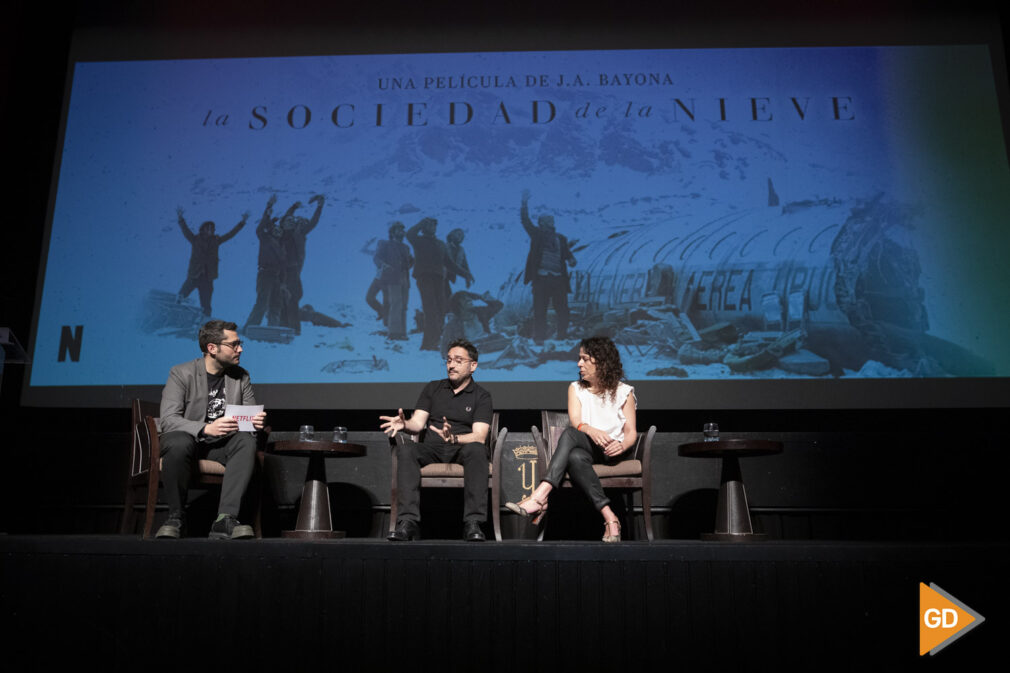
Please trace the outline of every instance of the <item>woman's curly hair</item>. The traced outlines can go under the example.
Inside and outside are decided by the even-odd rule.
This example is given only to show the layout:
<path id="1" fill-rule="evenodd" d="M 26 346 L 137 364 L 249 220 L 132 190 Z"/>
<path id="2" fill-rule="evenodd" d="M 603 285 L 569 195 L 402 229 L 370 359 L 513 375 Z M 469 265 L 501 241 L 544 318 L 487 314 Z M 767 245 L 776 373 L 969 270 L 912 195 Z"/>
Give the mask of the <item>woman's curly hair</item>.
<path id="1" fill-rule="evenodd" d="M 581 340 L 579 346 L 591 359 L 597 368 L 597 385 L 602 393 L 609 395 L 611 399 L 615 399 L 617 389 L 619 384 L 624 377 L 624 372 L 619 353 L 614 343 L 607 337 L 597 336 Z M 580 379 L 579 385 L 584 388 L 589 388 L 590 384 L 586 381 Z"/>

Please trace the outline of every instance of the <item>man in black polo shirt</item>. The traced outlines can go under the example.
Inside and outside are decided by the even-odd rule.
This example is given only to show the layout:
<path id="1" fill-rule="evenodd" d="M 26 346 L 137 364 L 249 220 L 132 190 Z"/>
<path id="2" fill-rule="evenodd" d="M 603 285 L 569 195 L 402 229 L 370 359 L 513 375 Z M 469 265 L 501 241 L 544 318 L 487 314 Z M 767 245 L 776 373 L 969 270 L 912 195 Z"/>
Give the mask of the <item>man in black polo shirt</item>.
<path id="1" fill-rule="evenodd" d="M 396 416 L 380 416 L 382 430 L 392 438 L 398 432 L 419 433 L 425 430 L 421 444 L 409 441 L 397 447 L 397 500 L 398 518 L 394 532 L 388 536 L 391 541 L 406 541 L 419 538 L 420 467 L 437 462 L 462 464 L 464 468 L 464 540 L 482 542 L 485 538 L 480 525 L 486 520 L 488 459 L 485 443 L 492 419 L 493 410 L 491 395 L 473 381 L 472 375 L 477 367 L 478 353 L 475 347 L 467 340 L 456 340 L 449 344 L 446 361 L 448 378 L 429 382 L 421 393 L 411 418 L 407 420 L 401 407 Z"/>

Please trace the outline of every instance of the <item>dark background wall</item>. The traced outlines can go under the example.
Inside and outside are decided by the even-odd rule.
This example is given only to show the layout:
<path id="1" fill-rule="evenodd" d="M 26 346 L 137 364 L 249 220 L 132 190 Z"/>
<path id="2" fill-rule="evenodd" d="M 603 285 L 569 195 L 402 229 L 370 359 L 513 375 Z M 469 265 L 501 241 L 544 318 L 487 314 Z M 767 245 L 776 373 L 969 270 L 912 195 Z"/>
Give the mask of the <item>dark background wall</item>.
<path id="1" fill-rule="evenodd" d="M 23 343 L 29 343 L 38 267 L 72 33 L 75 27 L 200 30 L 208 41 L 221 34 L 239 42 L 308 25 L 343 31 L 395 32 L 421 43 L 442 32 L 516 35 L 515 47 L 549 48 L 544 35 L 643 35 L 653 42 L 665 32 L 689 40 L 694 32 L 714 33 L 752 22 L 773 26 L 787 22 L 847 34 L 913 22 L 942 29 L 952 21 L 986 8 L 982 4 L 960 3 L 956 10 L 929 10 L 916 3 L 822 2 L 812 9 L 801 3 L 682 3 L 660 10 L 633 2 L 597 9 L 574 3 L 532 4 L 405 3 L 376 6 L 359 3 L 176 2 L 153 10 L 148 3 L 124 1 L 82 2 L 68 10 L 15 0 L 0 23 L 0 130 L 6 174 L 3 225 L 0 234 L 0 326 L 10 326 Z M 656 485 L 661 537 L 694 537 L 711 518 L 718 476 L 715 464 L 676 457 L 676 444 L 696 439 L 702 423 L 714 419 L 729 436 L 770 437 L 787 443 L 784 455 L 745 461 L 743 469 L 759 525 L 774 536 L 794 538 L 1002 539 L 1000 494 L 1005 478 L 1004 407 L 981 409 L 655 411 L 641 412 L 640 427 L 657 424 Z M 0 531 L 15 533 L 113 533 L 120 515 L 130 413 L 125 409 L 43 409 L 20 407 L 21 367 L 8 364 L 0 391 L 4 465 L 0 470 Z M 349 460 L 333 467 L 334 501 L 352 534 L 372 535 L 381 530 L 388 499 L 388 460 L 381 435 L 371 435 L 369 457 L 351 469 Z M 379 410 L 359 411 L 278 411 L 270 417 L 275 430 L 292 430 L 304 422 L 323 428 L 340 424 L 360 433 L 376 429 Z M 298 471 L 276 465 L 274 471 L 281 527 L 299 486 Z M 539 421 L 535 410 L 505 411 L 503 423 L 517 433 Z M 993 19 L 1006 28 L 1006 10 Z"/>

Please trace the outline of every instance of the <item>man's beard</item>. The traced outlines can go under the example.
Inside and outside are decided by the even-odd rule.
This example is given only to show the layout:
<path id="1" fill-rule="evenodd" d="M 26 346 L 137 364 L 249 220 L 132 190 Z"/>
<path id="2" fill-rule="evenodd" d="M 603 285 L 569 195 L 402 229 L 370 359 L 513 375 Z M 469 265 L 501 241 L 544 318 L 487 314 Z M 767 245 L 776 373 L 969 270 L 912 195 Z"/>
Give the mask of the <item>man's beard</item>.
<path id="1" fill-rule="evenodd" d="M 452 374 L 449 374 L 449 380 L 453 387 L 457 387 L 467 382 L 470 377 L 470 373 L 459 373 L 455 375 L 460 378 L 454 380 Z"/>
<path id="2" fill-rule="evenodd" d="M 222 368 L 222 370 L 226 370 L 232 367 L 238 365 L 234 360 L 234 356 L 232 356 L 227 359 L 222 358 L 222 356 L 216 356 L 215 359 Z"/>

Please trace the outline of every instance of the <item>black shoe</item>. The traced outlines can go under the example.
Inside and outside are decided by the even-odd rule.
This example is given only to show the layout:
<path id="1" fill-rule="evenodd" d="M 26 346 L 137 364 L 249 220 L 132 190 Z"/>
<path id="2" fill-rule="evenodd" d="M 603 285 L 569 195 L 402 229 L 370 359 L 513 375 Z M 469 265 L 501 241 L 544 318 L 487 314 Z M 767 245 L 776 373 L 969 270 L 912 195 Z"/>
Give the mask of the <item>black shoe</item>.
<path id="1" fill-rule="evenodd" d="M 177 539 L 183 536 L 183 532 L 185 527 L 185 520 L 183 515 L 177 512 L 169 514 L 168 518 L 160 528 L 156 531 L 156 538 L 160 538 Z"/>
<path id="2" fill-rule="evenodd" d="M 394 531 L 389 534 L 387 539 L 391 541 L 408 541 L 420 539 L 420 531 L 419 526 L 416 522 L 408 520 L 401 520 L 397 525 Z"/>
<path id="3" fill-rule="evenodd" d="M 463 539 L 468 542 L 482 542 L 486 539 L 479 522 L 475 521 L 467 521 L 464 525 Z"/>
<path id="4" fill-rule="evenodd" d="M 221 519 L 213 523 L 208 537 L 214 539 L 246 539 L 254 537 L 254 531 L 252 526 L 242 524 L 234 517 L 230 515 L 226 515 Z"/>

